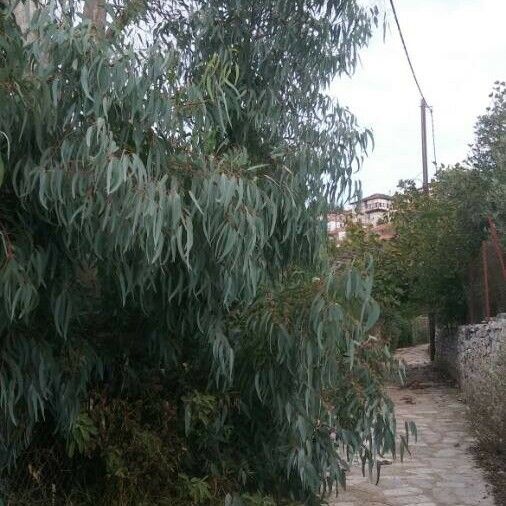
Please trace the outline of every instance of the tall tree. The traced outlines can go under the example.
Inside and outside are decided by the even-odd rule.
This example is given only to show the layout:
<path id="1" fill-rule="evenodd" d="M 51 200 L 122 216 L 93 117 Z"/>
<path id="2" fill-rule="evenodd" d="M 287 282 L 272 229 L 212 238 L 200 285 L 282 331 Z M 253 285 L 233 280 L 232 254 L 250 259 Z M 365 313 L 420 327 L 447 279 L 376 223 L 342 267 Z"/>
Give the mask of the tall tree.
<path id="1" fill-rule="evenodd" d="M 483 205 L 502 233 L 503 244 L 506 248 L 506 83 L 497 80 L 489 96 L 492 102 L 484 114 L 479 117 L 475 127 L 475 141 L 472 147 L 469 162 L 483 177 L 488 192 L 484 192 Z"/>
<path id="2" fill-rule="evenodd" d="M 371 134 L 358 128 L 354 116 L 322 92 L 335 76 L 354 71 L 358 50 L 368 42 L 377 11 L 361 8 L 355 0 L 252 1 L 112 1 L 104 13 L 103 2 L 87 1 L 82 24 L 78 2 L 64 1 L 41 5 L 31 24 L 37 37 L 28 44 L 9 10 L 0 15 L 0 29 L 4 42 L 0 50 L 0 155 L 4 165 L 0 190 L 0 465 L 14 464 L 20 455 L 58 454 L 53 463 L 38 469 L 79 469 L 59 494 L 72 493 L 86 483 L 101 501 L 117 501 L 127 493 L 132 505 L 167 497 L 171 504 L 227 500 L 239 504 L 270 493 L 279 505 L 286 497 L 317 505 L 324 491 L 343 478 L 348 460 L 358 453 L 371 470 L 379 454 L 395 450 L 393 413 L 381 385 L 391 361 L 387 350 L 371 345 L 367 334 L 379 312 L 370 295 L 370 282 L 355 272 L 333 273 L 326 270 L 324 212 L 350 187 L 352 171 L 367 148 Z M 98 28 L 108 37 L 95 37 Z"/>
<path id="3" fill-rule="evenodd" d="M 483 204 L 486 191 L 483 180 L 478 172 L 465 167 L 455 166 L 442 169 L 431 183 L 430 194 L 425 194 L 417 189 L 412 181 L 406 181 L 401 184 L 401 191 L 395 196 L 391 218 L 396 234 L 391 246 L 392 251 L 396 256 L 398 263 L 399 280 L 404 288 L 403 304 L 410 307 L 414 315 L 429 311 L 436 313 L 440 324 L 464 322 L 466 317 L 466 284 L 469 264 L 479 252 L 481 241 L 485 238 L 486 220 Z"/>
<path id="4" fill-rule="evenodd" d="M 487 107 L 487 112 L 479 117 L 475 127 L 475 141 L 472 147 L 469 159 L 470 163 L 482 171 L 490 173 L 504 173 L 506 161 L 506 82 L 496 81 L 492 91 L 489 96 L 492 100 L 491 106 Z"/>

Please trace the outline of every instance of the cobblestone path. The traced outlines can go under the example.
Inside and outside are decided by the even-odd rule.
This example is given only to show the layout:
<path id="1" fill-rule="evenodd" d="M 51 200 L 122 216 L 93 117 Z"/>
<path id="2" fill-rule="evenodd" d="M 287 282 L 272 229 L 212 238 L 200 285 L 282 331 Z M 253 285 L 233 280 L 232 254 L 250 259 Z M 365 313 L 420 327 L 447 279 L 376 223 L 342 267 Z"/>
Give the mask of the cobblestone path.
<path id="1" fill-rule="evenodd" d="M 410 387 L 409 378 L 407 388 L 392 387 L 390 392 L 397 408 L 398 427 L 403 427 L 405 420 L 414 420 L 418 429 L 418 442 L 410 441 L 411 456 L 406 455 L 404 461 L 382 466 L 380 483 L 376 486 L 363 477 L 358 469 L 354 468 L 348 477 L 348 489 L 330 502 L 334 506 L 437 506 L 441 505 L 460 506 L 494 506 L 494 500 L 482 472 L 475 463 L 468 449 L 476 443 L 466 419 L 466 407 L 459 399 L 458 390 L 440 382 L 429 380 L 414 381 Z M 399 350 L 400 355 L 411 368 L 425 368 L 430 372 L 427 345 Z"/>

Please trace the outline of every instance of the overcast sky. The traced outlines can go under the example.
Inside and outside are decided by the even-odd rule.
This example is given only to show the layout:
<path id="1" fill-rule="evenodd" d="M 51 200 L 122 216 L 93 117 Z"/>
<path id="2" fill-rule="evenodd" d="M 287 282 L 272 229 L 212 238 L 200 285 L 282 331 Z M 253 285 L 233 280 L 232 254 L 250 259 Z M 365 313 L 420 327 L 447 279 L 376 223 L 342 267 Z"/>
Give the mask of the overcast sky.
<path id="1" fill-rule="evenodd" d="M 434 109 L 437 157 L 438 163 L 451 164 L 464 160 L 469 150 L 468 145 L 473 139 L 473 127 L 477 116 L 483 113 L 489 102 L 488 95 L 495 80 L 506 80 L 506 0 L 396 0 L 396 8 L 408 49 L 427 101 Z M 421 182 L 420 115 L 420 97 L 411 76 L 393 18 L 389 10 L 389 0 L 379 0 L 383 11 L 387 11 L 388 26 L 385 41 L 382 28 L 378 29 L 368 48 L 361 52 L 361 61 L 353 78 L 335 80 L 329 92 L 355 113 L 361 124 L 373 129 L 376 146 L 358 175 L 362 182 L 364 195 L 377 192 L 393 193 L 400 179 L 414 178 Z M 428 116 L 429 138 L 429 166 L 433 160 L 430 132 L 430 116 Z M 429 174 L 434 173 L 434 167 L 430 165 Z"/>

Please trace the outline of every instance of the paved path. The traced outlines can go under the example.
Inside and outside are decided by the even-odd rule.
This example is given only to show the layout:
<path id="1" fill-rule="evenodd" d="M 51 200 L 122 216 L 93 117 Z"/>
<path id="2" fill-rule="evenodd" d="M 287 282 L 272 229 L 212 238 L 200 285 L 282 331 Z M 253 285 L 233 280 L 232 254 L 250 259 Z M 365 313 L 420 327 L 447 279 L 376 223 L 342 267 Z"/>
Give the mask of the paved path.
<path id="1" fill-rule="evenodd" d="M 422 380 L 423 384 L 415 380 L 410 388 L 390 388 L 390 394 L 396 405 L 399 428 L 404 426 L 404 420 L 414 420 L 418 428 L 418 443 L 410 440 L 412 456 L 405 456 L 403 463 L 398 462 L 382 467 L 380 485 L 376 486 L 363 478 L 359 470 L 355 469 L 349 474 L 347 491 L 339 494 L 339 498 L 330 502 L 334 506 L 495 506 L 489 485 L 485 481 L 482 471 L 477 467 L 468 449 L 475 443 L 466 419 L 466 407 L 459 399 L 458 390 L 439 382 Z M 398 351 L 399 355 L 407 362 L 408 366 L 425 367 L 430 371 L 426 345 Z"/>

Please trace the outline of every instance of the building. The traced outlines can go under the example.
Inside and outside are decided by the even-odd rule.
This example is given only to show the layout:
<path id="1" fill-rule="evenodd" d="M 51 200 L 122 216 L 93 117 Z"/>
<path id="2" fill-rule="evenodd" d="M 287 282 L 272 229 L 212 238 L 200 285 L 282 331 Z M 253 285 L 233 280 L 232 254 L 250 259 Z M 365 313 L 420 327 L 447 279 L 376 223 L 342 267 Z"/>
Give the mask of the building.
<path id="1" fill-rule="evenodd" d="M 339 213 L 330 213 L 327 217 L 327 226 L 328 234 L 338 242 L 344 239 L 346 235 L 346 223 L 350 221 L 360 223 L 371 228 L 383 239 L 389 239 L 393 237 L 393 231 L 390 224 L 384 223 L 392 204 L 392 197 L 384 194 L 375 193 L 358 201 L 353 204 L 353 208 Z"/>
<path id="2" fill-rule="evenodd" d="M 370 225 L 373 227 L 377 226 L 379 222 L 383 222 L 392 204 L 392 197 L 384 194 L 376 193 L 362 199 L 356 206 L 356 213 L 359 221 L 365 225 Z"/>
<path id="3" fill-rule="evenodd" d="M 346 224 L 348 220 L 352 219 L 353 214 L 353 210 L 348 210 L 341 212 L 329 213 L 327 216 L 327 229 L 329 236 L 334 237 L 337 243 L 345 238 L 346 232 Z"/>

